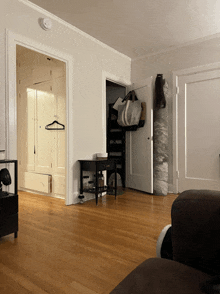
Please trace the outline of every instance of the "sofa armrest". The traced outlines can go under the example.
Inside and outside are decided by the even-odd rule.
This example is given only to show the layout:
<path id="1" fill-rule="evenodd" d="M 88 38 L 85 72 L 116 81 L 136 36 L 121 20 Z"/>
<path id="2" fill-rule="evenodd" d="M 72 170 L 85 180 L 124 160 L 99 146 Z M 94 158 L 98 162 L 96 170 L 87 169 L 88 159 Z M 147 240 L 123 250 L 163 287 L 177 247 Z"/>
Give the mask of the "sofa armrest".
<path id="1" fill-rule="evenodd" d="M 211 275 L 220 274 L 220 197 L 220 191 L 202 190 L 187 190 L 180 194 L 173 203 L 171 211 L 172 227 L 173 260 L 174 260 L 190 266 L 203 271 Z"/>
<path id="2" fill-rule="evenodd" d="M 165 226 L 161 232 L 158 238 L 156 246 L 156 256 L 160 258 L 173 259 L 172 241 L 171 235 L 172 227 L 170 223 L 169 225 Z"/>

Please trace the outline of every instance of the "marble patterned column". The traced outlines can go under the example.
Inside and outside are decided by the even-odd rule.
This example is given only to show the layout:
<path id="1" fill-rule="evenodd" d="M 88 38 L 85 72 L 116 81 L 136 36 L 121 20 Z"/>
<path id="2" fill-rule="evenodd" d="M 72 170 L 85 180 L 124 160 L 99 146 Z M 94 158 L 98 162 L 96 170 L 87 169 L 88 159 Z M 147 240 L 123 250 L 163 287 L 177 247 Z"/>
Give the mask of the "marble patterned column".
<path id="1" fill-rule="evenodd" d="M 161 104 L 155 103 L 154 112 L 153 138 L 153 189 L 155 195 L 161 195 L 166 196 L 168 192 L 168 111 L 166 105 L 166 101 L 165 102 L 165 108 L 163 103 Z M 169 98 L 168 97 L 168 84 L 163 79 L 163 92 L 165 99 Z M 156 99 L 159 97 L 155 97 Z"/>

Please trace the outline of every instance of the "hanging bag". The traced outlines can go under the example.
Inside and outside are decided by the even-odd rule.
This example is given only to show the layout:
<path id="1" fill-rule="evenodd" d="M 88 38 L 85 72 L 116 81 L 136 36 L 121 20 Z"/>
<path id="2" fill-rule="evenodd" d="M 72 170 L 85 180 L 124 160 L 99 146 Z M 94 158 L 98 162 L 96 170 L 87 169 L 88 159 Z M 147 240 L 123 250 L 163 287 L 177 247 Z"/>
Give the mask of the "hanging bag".
<path id="1" fill-rule="evenodd" d="M 146 102 L 141 102 L 141 107 L 142 107 L 140 119 L 138 126 L 139 128 L 144 127 L 146 118 Z"/>
<path id="2" fill-rule="evenodd" d="M 123 127 L 127 126 L 126 122 L 125 121 L 125 114 L 127 102 L 128 102 L 130 98 L 131 92 L 129 92 L 125 97 L 122 102 L 121 105 L 118 105 L 118 117 L 117 121 L 119 125 Z"/>
<path id="3" fill-rule="evenodd" d="M 118 108 L 118 117 L 117 121 L 120 126 L 124 127 L 126 126 L 125 119 L 125 112 L 126 104 L 124 105 L 120 105 Z"/>
<path id="4" fill-rule="evenodd" d="M 131 126 L 138 126 L 140 119 L 142 107 L 141 108 L 141 103 L 137 98 L 135 94 L 135 91 L 132 91 L 128 93 L 128 95 L 123 99 L 127 102 L 123 105 L 120 105 L 118 109 L 118 121 L 117 119 L 118 124 L 124 127 Z"/>
<path id="5" fill-rule="evenodd" d="M 142 108 L 141 107 L 141 102 L 136 98 L 135 91 L 132 91 L 131 96 L 132 100 L 129 100 L 127 103 L 125 113 L 125 121 L 128 127 L 129 126 L 134 126 L 139 124 L 141 113 Z M 138 100 L 135 100 L 136 99 Z"/>

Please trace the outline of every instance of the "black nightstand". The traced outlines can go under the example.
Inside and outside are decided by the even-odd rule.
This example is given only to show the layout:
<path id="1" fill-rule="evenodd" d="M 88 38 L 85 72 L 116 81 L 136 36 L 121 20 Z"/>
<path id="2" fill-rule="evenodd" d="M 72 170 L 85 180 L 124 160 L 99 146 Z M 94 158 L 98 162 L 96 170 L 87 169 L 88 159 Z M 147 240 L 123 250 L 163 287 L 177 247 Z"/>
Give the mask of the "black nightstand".
<path id="1" fill-rule="evenodd" d="M 116 200 L 117 192 L 117 169 L 116 162 L 112 159 L 107 159 L 105 160 L 79 160 L 80 164 L 80 192 L 79 199 L 84 198 L 83 192 L 91 193 L 95 193 L 96 201 L 96 206 L 98 203 L 98 194 L 104 192 L 108 192 L 109 188 L 108 186 L 104 187 L 98 187 L 98 174 L 100 171 L 107 170 L 113 170 L 115 174 L 115 187 L 113 188 L 115 191 L 115 198 Z M 95 173 L 95 185 L 94 189 L 84 189 L 83 186 L 83 171 L 94 171 Z"/>
<path id="2" fill-rule="evenodd" d="M 17 183 L 17 160 L 0 160 L 0 164 L 13 163 L 14 163 L 14 193 L 9 193 L 5 195 L 0 196 L 0 237 L 2 237 L 9 234 L 14 233 L 14 237 L 17 238 L 18 226 L 18 204 Z"/>

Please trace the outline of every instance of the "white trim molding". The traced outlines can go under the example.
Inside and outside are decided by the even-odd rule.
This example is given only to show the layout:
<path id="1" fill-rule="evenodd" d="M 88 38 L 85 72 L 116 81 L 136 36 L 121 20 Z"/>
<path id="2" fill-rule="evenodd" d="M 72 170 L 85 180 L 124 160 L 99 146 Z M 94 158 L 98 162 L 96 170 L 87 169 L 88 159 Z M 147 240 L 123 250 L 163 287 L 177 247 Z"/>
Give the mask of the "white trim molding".
<path id="1" fill-rule="evenodd" d="M 65 201 L 66 205 L 73 204 L 73 181 L 72 168 L 74 163 L 73 158 L 74 153 L 73 149 L 74 145 L 73 114 L 72 116 L 74 94 L 73 90 L 73 68 L 74 60 L 72 56 L 40 43 L 6 29 L 6 103 L 6 132 L 7 136 L 6 147 L 6 157 L 16 159 L 17 157 L 17 116 L 16 93 L 16 45 L 20 45 L 43 54 L 56 58 L 66 63 L 66 194 Z"/>

